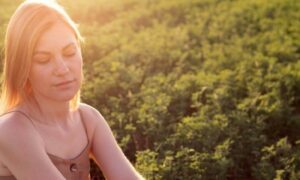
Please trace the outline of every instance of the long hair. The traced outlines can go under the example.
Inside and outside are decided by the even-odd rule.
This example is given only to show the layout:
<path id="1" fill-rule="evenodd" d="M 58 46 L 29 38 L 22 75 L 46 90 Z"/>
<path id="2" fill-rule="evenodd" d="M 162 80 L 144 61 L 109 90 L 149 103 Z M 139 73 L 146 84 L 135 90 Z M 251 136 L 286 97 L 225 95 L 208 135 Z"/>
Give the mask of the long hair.
<path id="1" fill-rule="evenodd" d="M 74 32 L 79 44 L 83 40 L 76 25 L 62 7 L 54 1 L 27 0 L 18 7 L 12 16 L 8 24 L 5 39 L 5 46 L 4 65 L 2 79 L 1 103 L 0 112 L 1 114 L 10 110 L 25 101 L 30 95 L 32 90 L 31 89 L 28 79 L 31 66 L 34 49 L 41 35 L 54 24 L 59 21 L 63 22 L 65 24 Z M 70 105 L 72 109 L 77 108 L 80 101 L 80 91 L 78 91 L 71 101 Z"/>

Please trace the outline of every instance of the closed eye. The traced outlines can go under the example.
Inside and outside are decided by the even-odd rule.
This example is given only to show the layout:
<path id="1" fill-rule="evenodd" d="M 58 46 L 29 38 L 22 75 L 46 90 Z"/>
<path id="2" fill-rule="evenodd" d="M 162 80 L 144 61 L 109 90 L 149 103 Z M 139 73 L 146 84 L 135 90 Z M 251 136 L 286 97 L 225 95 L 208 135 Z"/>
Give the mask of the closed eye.
<path id="1" fill-rule="evenodd" d="M 63 49 L 63 56 L 68 57 L 74 56 L 76 54 L 77 50 L 76 46 L 73 44 L 71 44 L 69 45 Z"/>
<path id="2" fill-rule="evenodd" d="M 39 53 L 35 55 L 34 54 L 33 60 L 38 63 L 44 64 L 50 61 L 51 57 L 49 54 L 43 53 Z"/>
<path id="3" fill-rule="evenodd" d="M 69 52 L 65 52 L 62 54 L 66 57 L 70 57 L 75 55 L 76 53 L 76 51 L 67 51 Z"/>

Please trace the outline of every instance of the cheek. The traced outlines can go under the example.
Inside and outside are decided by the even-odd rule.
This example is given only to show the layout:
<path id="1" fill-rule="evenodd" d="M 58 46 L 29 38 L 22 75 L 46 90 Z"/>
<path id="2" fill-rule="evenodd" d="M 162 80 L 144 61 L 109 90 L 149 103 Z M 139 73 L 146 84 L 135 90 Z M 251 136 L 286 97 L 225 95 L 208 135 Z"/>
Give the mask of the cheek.
<path id="1" fill-rule="evenodd" d="M 36 89 L 36 87 L 40 84 L 39 81 L 39 76 L 37 76 L 33 73 L 31 74 L 30 75 L 28 79 L 29 84 L 32 89 Z"/>
<path id="2" fill-rule="evenodd" d="M 76 58 L 76 60 L 73 67 L 76 72 L 76 74 L 81 75 L 82 72 L 83 62 L 81 55 L 78 55 Z"/>
<path id="3" fill-rule="evenodd" d="M 30 71 L 28 79 L 29 83 L 33 86 L 38 85 L 45 81 L 45 80 L 49 79 L 49 75 L 46 74 L 49 74 L 49 69 L 48 69 L 45 67 L 41 67 L 37 65 L 35 66 L 33 66 Z"/>
<path id="4" fill-rule="evenodd" d="M 40 75 L 37 70 L 37 68 L 33 67 L 32 67 L 29 74 L 29 79 L 28 77 L 30 84 L 34 84 L 38 78 L 39 76 L 40 78 Z"/>

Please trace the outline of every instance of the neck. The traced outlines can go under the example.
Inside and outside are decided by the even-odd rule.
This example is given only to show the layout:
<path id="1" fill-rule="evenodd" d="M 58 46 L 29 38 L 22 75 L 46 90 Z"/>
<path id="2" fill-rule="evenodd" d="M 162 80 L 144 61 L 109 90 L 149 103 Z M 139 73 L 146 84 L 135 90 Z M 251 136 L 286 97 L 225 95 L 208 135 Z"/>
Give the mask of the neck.
<path id="1" fill-rule="evenodd" d="M 26 108 L 30 116 L 36 120 L 37 121 L 39 121 L 44 124 L 53 124 L 51 125 L 58 124 L 67 123 L 74 118 L 72 118 L 72 113 L 70 109 L 70 102 L 68 101 L 64 102 L 52 101 L 47 101 L 41 98 L 38 98 L 33 96 L 31 97 L 30 97 L 26 103 Z"/>

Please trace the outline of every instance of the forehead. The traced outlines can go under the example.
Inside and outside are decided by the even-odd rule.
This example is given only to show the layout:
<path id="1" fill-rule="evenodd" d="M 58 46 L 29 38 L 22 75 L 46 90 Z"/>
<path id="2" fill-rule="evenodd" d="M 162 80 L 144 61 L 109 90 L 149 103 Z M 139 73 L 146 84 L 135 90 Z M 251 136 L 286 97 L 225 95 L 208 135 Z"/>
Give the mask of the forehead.
<path id="1" fill-rule="evenodd" d="M 72 43 L 77 43 L 77 38 L 76 40 L 75 34 L 71 29 L 70 27 L 69 27 L 65 24 L 61 22 L 57 22 L 54 24 L 41 35 L 35 47 L 35 51 L 49 51 L 49 50 L 62 48 L 66 45 Z"/>

